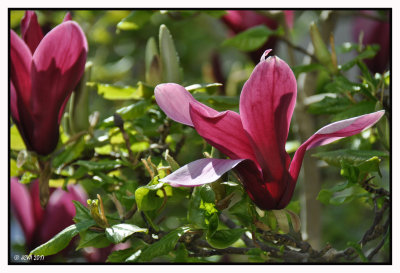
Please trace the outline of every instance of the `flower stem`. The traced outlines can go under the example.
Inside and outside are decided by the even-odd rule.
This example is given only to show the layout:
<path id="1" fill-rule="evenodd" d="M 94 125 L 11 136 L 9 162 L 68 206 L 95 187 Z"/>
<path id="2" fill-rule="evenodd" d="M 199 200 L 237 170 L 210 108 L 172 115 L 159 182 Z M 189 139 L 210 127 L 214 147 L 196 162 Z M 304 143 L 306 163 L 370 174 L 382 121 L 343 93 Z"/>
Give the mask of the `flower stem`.
<path id="1" fill-rule="evenodd" d="M 48 202 L 50 193 L 49 190 L 49 181 L 51 174 L 51 160 L 43 161 L 39 159 L 40 174 L 39 179 L 39 187 L 40 203 L 43 208 L 45 208 Z"/>

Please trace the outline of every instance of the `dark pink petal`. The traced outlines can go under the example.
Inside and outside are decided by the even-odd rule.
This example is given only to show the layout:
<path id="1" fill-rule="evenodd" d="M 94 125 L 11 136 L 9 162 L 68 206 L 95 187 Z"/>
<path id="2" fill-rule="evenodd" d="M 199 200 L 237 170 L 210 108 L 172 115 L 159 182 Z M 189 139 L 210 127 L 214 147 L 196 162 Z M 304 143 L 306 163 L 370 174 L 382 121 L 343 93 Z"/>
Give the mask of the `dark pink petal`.
<path id="1" fill-rule="evenodd" d="M 391 27 L 389 21 L 389 16 L 387 16 L 387 21 L 382 21 L 370 18 L 366 18 L 361 16 L 355 16 L 353 24 L 353 41 L 358 43 L 360 33 L 363 32 L 363 38 L 362 43 L 365 45 L 377 44 L 381 47 L 378 52 L 373 59 L 365 59 L 364 61 L 370 70 L 375 73 L 383 73 L 385 69 L 389 67 L 390 58 L 391 32 Z M 378 16 L 377 11 L 369 10 L 361 10 L 360 13 L 366 15 L 374 16 Z"/>
<path id="2" fill-rule="evenodd" d="M 293 28 L 294 20 L 294 10 L 284 10 L 285 20 L 286 23 L 289 28 L 291 29 Z"/>
<path id="3" fill-rule="evenodd" d="M 192 162 L 180 168 L 174 172 L 159 181 L 168 183 L 174 187 L 193 187 L 198 186 L 216 181 L 218 179 L 225 173 L 233 168 L 245 159 L 232 160 L 226 159 L 203 158 Z"/>
<path id="4" fill-rule="evenodd" d="M 10 76 L 16 92 L 18 100 L 20 100 L 24 108 L 28 107 L 29 105 L 31 94 L 31 80 L 30 76 L 32 59 L 32 55 L 29 49 L 23 40 L 12 30 L 10 32 L 10 49 L 11 71 Z"/>
<path id="5" fill-rule="evenodd" d="M 336 140 L 357 134 L 364 130 L 369 128 L 379 121 L 379 120 L 384 114 L 384 110 L 348 119 L 332 123 L 324 127 L 319 130 L 299 147 L 294 156 L 289 171 L 292 178 L 291 183 L 288 187 L 284 197 L 283 196 L 282 202 L 287 204 L 290 200 L 294 190 L 295 186 L 306 150 L 311 148 L 328 144 Z"/>
<path id="6" fill-rule="evenodd" d="M 156 86 L 155 91 L 155 97 L 156 101 L 159 106 L 164 112 L 168 117 L 175 121 L 186 125 L 193 126 L 190 115 L 189 110 L 189 104 L 191 103 L 195 104 L 204 109 L 207 113 L 217 115 L 217 111 L 195 100 L 193 96 L 182 86 L 174 83 L 167 83 L 165 84 L 161 84 Z"/>
<path id="7" fill-rule="evenodd" d="M 31 80 L 30 76 L 32 57 L 30 50 L 22 39 L 11 29 L 10 36 L 10 61 L 11 59 L 10 84 L 11 113 L 15 121 L 28 149 L 32 149 L 31 140 L 31 134 L 33 130 L 32 114 L 30 110 L 31 90 Z"/>
<path id="8" fill-rule="evenodd" d="M 10 80 L 10 102 L 11 114 L 14 119 L 14 120 L 18 125 L 20 121 L 19 117 L 17 101 L 17 96 L 15 88 L 13 83 Z"/>
<path id="9" fill-rule="evenodd" d="M 69 21 L 72 20 L 72 17 L 70 12 L 67 12 L 63 20 L 63 22 Z"/>
<path id="10" fill-rule="evenodd" d="M 247 133 L 258 161 L 263 171 L 264 180 L 269 181 L 281 181 L 284 173 L 288 156 L 285 150 L 285 145 L 289 130 L 290 122 L 295 105 L 297 89 L 296 80 L 292 71 L 284 61 L 274 56 L 261 61 L 255 68 L 249 79 L 245 84 L 242 91 L 240 99 L 240 115 L 244 129 Z M 282 189 L 286 185 L 281 185 Z"/>
<path id="11" fill-rule="evenodd" d="M 11 206 L 15 214 L 16 218 L 20 224 L 24 233 L 27 245 L 30 245 L 32 241 L 35 228 L 35 221 L 33 212 L 32 207 L 32 201 L 28 190 L 26 186 L 18 182 L 18 178 L 12 177 L 10 180 L 10 200 Z"/>
<path id="12" fill-rule="evenodd" d="M 80 185 L 68 185 L 68 193 L 60 188 L 56 189 L 51 195 L 45 211 L 45 213 L 42 224 L 40 227 L 40 243 L 44 243 L 50 239 L 59 232 L 70 225 L 74 223 L 72 219 L 75 215 L 75 207 L 72 201 L 74 200 L 85 204 L 87 199 L 87 195 L 83 189 Z"/>
<path id="13" fill-rule="evenodd" d="M 277 204 L 279 201 L 280 196 L 273 196 L 270 191 L 268 187 L 268 183 L 264 183 L 262 175 L 257 166 L 253 162 L 249 160 L 245 160 L 238 165 L 234 169 L 240 178 L 240 180 L 249 196 L 258 207 L 265 210 L 276 209 Z"/>
<path id="14" fill-rule="evenodd" d="M 231 28 L 234 33 L 238 33 L 248 29 L 249 28 L 259 25 L 266 25 L 271 29 L 275 29 L 279 26 L 276 21 L 261 14 L 255 11 L 251 10 L 228 10 L 226 15 L 222 16 L 223 21 Z"/>
<path id="15" fill-rule="evenodd" d="M 67 21 L 57 26 L 47 34 L 39 45 L 33 56 L 32 73 L 32 99 L 31 104 L 32 114 L 35 124 L 34 131 L 32 135 L 33 141 L 32 145 L 34 150 L 40 154 L 45 155 L 53 151 L 57 144 L 59 135 L 58 126 L 59 126 L 58 119 L 61 110 L 67 98 L 71 93 L 80 79 L 84 71 L 88 47 L 85 36 L 78 24 L 72 21 Z"/>
<path id="16" fill-rule="evenodd" d="M 252 148 L 245 131 L 244 131 L 239 114 L 232 111 L 227 111 L 215 114 L 211 114 L 208 112 L 201 106 L 197 104 L 190 104 L 190 111 L 191 119 L 197 132 L 210 144 L 232 159 L 250 159 L 255 162 L 257 161 Z"/>
<path id="17" fill-rule="evenodd" d="M 22 18 L 21 25 L 21 34 L 23 39 L 29 47 L 32 54 L 34 53 L 41 40 L 43 39 L 43 33 L 41 28 L 38 22 L 36 13 L 33 11 L 26 11 L 24 17 Z"/>

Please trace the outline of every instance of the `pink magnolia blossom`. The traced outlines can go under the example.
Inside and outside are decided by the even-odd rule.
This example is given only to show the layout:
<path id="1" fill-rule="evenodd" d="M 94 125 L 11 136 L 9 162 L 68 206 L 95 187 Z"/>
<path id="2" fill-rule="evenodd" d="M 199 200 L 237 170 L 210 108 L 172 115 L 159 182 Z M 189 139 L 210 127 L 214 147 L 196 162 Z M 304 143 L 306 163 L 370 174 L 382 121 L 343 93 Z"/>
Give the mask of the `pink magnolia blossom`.
<path id="1" fill-rule="evenodd" d="M 58 142 L 59 134 L 59 126 L 63 111 L 71 93 L 83 74 L 87 56 L 88 46 L 84 33 L 77 23 L 69 20 L 71 15 L 66 15 L 64 22 L 54 28 L 44 36 L 37 20 L 36 14 L 32 11 L 27 11 L 21 22 L 21 33 L 22 39 L 12 30 L 10 30 L 10 58 L 11 62 L 10 87 L 11 115 L 28 149 L 42 155 L 50 154 L 55 148 Z"/>
<path id="2" fill-rule="evenodd" d="M 39 194 L 39 181 L 34 181 L 29 187 L 18 182 L 18 178 L 14 177 L 10 181 L 10 201 L 12 210 L 24 233 L 27 247 L 31 250 L 49 240 L 65 228 L 73 224 L 73 218 L 75 215 L 75 208 L 72 199 L 86 205 L 87 195 L 83 188 L 79 185 L 68 185 L 68 193 L 60 188 L 52 190 L 50 196 L 48 204 L 44 210 L 40 205 Z"/>
<path id="3" fill-rule="evenodd" d="M 155 97 L 158 104 L 168 117 L 178 122 L 194 127 L 199 134 L 210 144 L 231 159 L 218 159 L 210 158 L 200 159 L 186 165 L 161 180 L 175 187 L 181 186 L 190 187 L 201 185 L 215 181 L 228 171 L 234 169 L 238 175 L 245 189 L 256 205 L 262 209 L 281 209 L 287 206 L 292 197 L 305 152 L 311 148 L 327 144 L 333 141 L 356 134 L 373 125 L 383 116 L 384 110 L 330 124 L 320 129 L 299 147 L 292 160 L 285 150 L 285 145 L 288 135 L 290 123 L 296 100 L 297 86 L 295 77 L 289 66 L 282 60 L 275 56 L 266 58 L 269 50 L 264 53 L 245 85 L 241 93 L 239 106 L 240 114 L 230 111 L 219 112 L 195 100 L 191 94 L 183 87 L 175 83 L 160 84 L 155 89 Z"/>
<path id="4" fill-rule="evenodd" d="M 378 52 L 374 58 L 370 59 L 366 59 L 365 62 L 369 69 L 374 73 L 383 73 L 385 69 L 389 68 L 390 54 L 390 23 L 387 21 L 380 21 L 368 18 L 358 17 L 354 20 L 353 29 L 353 33 L 354 41 L 358 43 L 359 36 L 362 31 L 364 34 L 362 41 L 364 45 L 374 44 L 378 44 L 380 48 Z M 369 15 L 375 15 L 377 14 L 370 10 L 360 12 Z"/>

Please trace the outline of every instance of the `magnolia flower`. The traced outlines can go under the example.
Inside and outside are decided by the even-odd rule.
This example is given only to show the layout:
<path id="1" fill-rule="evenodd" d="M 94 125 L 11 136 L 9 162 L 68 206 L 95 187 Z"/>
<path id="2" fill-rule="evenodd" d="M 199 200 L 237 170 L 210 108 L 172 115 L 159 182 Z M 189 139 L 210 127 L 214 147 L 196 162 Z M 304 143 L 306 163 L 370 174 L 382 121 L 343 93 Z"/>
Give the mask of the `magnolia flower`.
<path id="1" fill-rule="evenodd" d="M 84 72 L 88 48 L 87 42 L 84 34 L 77 22 L 69 21 L 70 15 L 66 15 L 65 21 L 53 29 L 44 36 L 37 20 L 36 14 L 28 10 L 21 22 L 21 29 L 22 39 L 11 29 L 10 34 L 10 53 L 11 65 L 10 90 L 11 112 L 14 121 L 28 149 L 42 155 L 50 154 L 55 148 L 58 142 L 59 134 L 59 126 L 63 111 L 71 93 Z"/>
<path id="2" fill-rule="evenodd" d="M 260 62 L 256 66 L 249 79 L 245 84 L 241 93 L 239 106 L 240 114 L 230 111 L 219 112 L 195 100 L 191 94 L 183 87 L 175 83 L 160 84 L 155 89 L 155 97 L 158 104 L 168 117 L 178 122 L 194 127 L 199 134 L 210 144 L 231 159 L 206 158 L 197 160 L 182 167 L 166 177 L 160 180 L 176 187 L 182 186 L 189 187 L 197 186 L 216 181 L 227 171 L 234 169 L 238 175 L 245 189 L 256 205 L 262 209 L 281 209 L 287 206 L 292 197 L 305 152 L 311 148 L 327 144 L 339 139 L 356 134 L 373 125 L 382 117 L 384 111 L 377 112 L 333 123 L 320 129 L 298 148 L 292 160 L 285 150 L 285 145 L 288 135 L 290 123 L 296 100 L 297 89 L 296 80 L 292 71 L 284 61 L 275 56 L 266 58 L 270 50 L 263 54 Z"/>
<path id="3" fill-rule="evenodd" d="M 18 182 L 18 178 L 14 177 L 10 181 L 10 202 L 12 210 L 24 233 L 27 247 L 31 250 L 37 246 L 46 242 L 65 228 L 74 223 L 73 218 L 75 215 L 75 208 L 72 199 L 86 205 L 87 195 L 83 188 L 79 185 L 68 185 L 68 193 L 60 188 L 54 189 L 51 193 L 47 207 L 44 209 L 40 206 L 39 195 L 39 185 L 38 181 L 34 181 L 29 188 L 25 185 Z"/>
<path id="4" fill-rule="evenodd" d="M 364 45 L 377 44 L 381 47 L 373 59 L 365 59 L 364 61 L 370 70 L 374 73 L 383 73 L 385 69 L 389 68 L 390 54 L 390 46 L 391 42 L 390 35 L 390 25 L 389 21 L 379 21 L 375 19 L 365 18 L 359 16 L 354 20 L 353 27 L 353 40 L 357 43 L 359 39 L 359 35 L 363 32 L 363 37 L 362 42 Z M 376 12 L 369 10 L 364 11 L 360 11 L 361 14 L 376 16 Z"/>

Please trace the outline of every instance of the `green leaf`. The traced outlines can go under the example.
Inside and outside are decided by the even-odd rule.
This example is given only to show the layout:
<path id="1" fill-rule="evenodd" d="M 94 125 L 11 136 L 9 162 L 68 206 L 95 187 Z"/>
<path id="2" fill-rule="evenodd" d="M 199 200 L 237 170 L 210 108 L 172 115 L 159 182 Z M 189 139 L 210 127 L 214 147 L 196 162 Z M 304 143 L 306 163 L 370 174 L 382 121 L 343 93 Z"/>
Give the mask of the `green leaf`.
<path id="1" fill-rule="evenodd" d="M 82 166 L 86 168 L 90 171 L 106 171 L 113 170 L 113 169 L 121 167 L 122 165 L 126 165 L 126 163 L 120 160 L 102 160 L 95 162 L 97 161 L 88 161 L 80 160 L 76 162 L 75 161 L 74 165 Z"/>
<path id="2" fill-rule="evenodd" d="M 148 41 L 146 45 L 145 54 L 145 72 L 146 82 L 154 86 L 162 82 L 162 75 L 161 60 L 158 51 L 157 45 L 155 40 L 152 36 Z"/>
<path id="3" fill-rule="evenodd" d="M 76 249 L 77 250 L 90 246 L 98 248 L 102 248 L 106 247 L 111 244 L 111 241 L 109 241 L 104 233 L 96 232 L 89 230 L 85 230 L 87 231 L 80 232 L 80 240 L 79 244 Z"/>
<path id="4" fill-rule="evenodd" d="M 111 263 L 120 263 L 125 262 L 127 258 L 128 258 L 138 250 L 134 248 L 126 248 L 128 249 L 114 251 L 108 256 L 106 262 Z"/>
<path id="5" fill-rule="evenodd" d="M 67 247 L 72 238 L 78 234 L 78 231 L 75 225 L 71 225 L 60 232 L 47 242 L 39 246 L 30 252 L 30 255 L 42 255 L 46 256 L 55 254 Z"/>
<path id="6" fill-rule="evenodd" d="M 328 189 L 322 189 L 319 193 L 317 199 L 318 200 L 324 204 L 329 205 L 327 204 L 331 204 L 331 200 L 336 192 L 342 191 L 352 186 L 348 181 L 343 182 L 345 183 L 338 184 Z"/>
<path id="7" fill-rule="evenodd" d="M 343 111 L 338 113 L 333 117 L 332 121 L 338 121 L 362 115 L 371 113 L 375 111 L 375 107 L 376 103 L 373 101 L 362 101 L 358 103 L 353 105 L 349 108 Z"/>
<path id="8" fill-rule="evenodd" d="M 327 96 L 322 99 L 322 100 L 312 104 L 309 106 L 308 111 L 309 112 L 313 114 L 334 114 L 339 113 L 349 108 L 351 105 L 350 100 L 345 97 L 336 97 L 334 98 Z"/>
<path id="9" fill-rule="evenodd" d="M 333 65 L 331 55 L 318 29 L 318 28 L 314 22 L 313 21 L 310 25 L 310 33 L 312 42 L 314 49 L 315 54 L 318 60 L 324 65 L 328 67 L 331 72 L 335 72 L 336 67 L 333 67 Z"/>
<path id="10" fill-rule="evenodd" d="M 163 199 L 158 197 L 157 194 L 157 190 L 163 187 L 164 183 L 159 183 L 155 185 L 150 185 L 139 187 L 135 192 L 135 197 L 136 203 L 139 209 L 143 211 L 149 211 L 158 209 L 161 205 Z M 148 183 L 151 184 L 152 182 Z"/>
<path id="11" fill-rule="evenodd" d="M 130 257 L 131 257 L 137 252 L 144 248 L 147 245 L 141 240 L 136 240 L 131 242 L 131 247 L 127 249 L 115 251 L 110 254 L 107 259 L 106 262 L 117 263 L 124 262 L 128 262 Z"/>
<path id="12" fill-rule="evenodd" d="M 313 63 L 309 64 L 296 66 L 292 68 L 293 72 L 294 73 L 296 78 L 302 73 L 306 73 L 314 71 L 326 70 L 325 66 L 322 65 L 318 63 Z"/>
<path id="13" fill-rule="evenodd" d="M 211 215 L 212 216 L 208 218 L 208 228 L 207 235 L 208 237 L 212 237 L 217 230 L 219 225 L 219 220 L 218 215 L 219 214 L 215 213 Z"/>
<path id="14" fill-rule="evenodd" d="M 73 220 L 77 223 L 80 222 L 87 220 L 91 220 L 92 218 L 89 209 L 87 208 L 81 203 L 77 201 L 73 200 L 72 202 L 73 202 L 76 211 L 75 216 Z"/>
<path id="15" fill-rule="evenodd" d="M 351 68 L 355 65 L 357 64 L 357 62 L 361 61 L 364 59 L 369 59 L 374 57 L 377 53 L 379 49 L 379 45 L 367 45 L 363 52 L 362 52 L 355 58 L 351 60 L 344 64 L 345 65 L 340 66 L 340 70 L 345 71 L 349 70 Z"/>
<path id="16" fill-rule="evenodd" d="M 115 112 L 118 114 L 125 120 L 130 121 L 140 117 L 144 115 L 147 111 L 151 105 L 147 100 L 141 100 L 141 101 L 119 109 Z M 102 126 L 108 127 L 110 126 L 114 127 L 114 117 L 112 116 L 103 121 Z"/>
<path id="17" fill-rule="evenodd" d="M 202 13 L 204 13 L 215 18 L 219 18 L 227 14 L 227 11 L 221 10 L 203 10 Z"/>
<path id="18" fill-rule="evenodd" d="M 247 194 L 245 194 L 241 200 L 235 204 L 230 208 L 229 209 L 229 213 L 237 217 L 240 222 L 243 226 L 248 226 L 251 222 L 252 224 L 252 217 L 249 211 L 248 205 L 250 201 L 247 199 L 249 199 Z"/>
<path id="19" fill-rule="evenodd" d="M 22 170 L 18 168 L 17 165 L 16 161 L 12 159 L 10 159 L 10 177 L 19 176 L 21 171 Z"/>
<path id="20" fill-rule="evenodd" d="M 225 46 L 232 46 L 240 50 L 245 51 L 252 51 L 257 49 L 261 47 L 268 39 L 270 35 L 275 33 L 269 29 L 264 25 L 260 25 L 248 29 L 242 32 L 231 38 L 225 40 L 222 45 Z"/>
<path id="21" fill-rule="evenodd" d="M 85 149 L 85 141 L 83 137 L 82 137 L 72 145 L 70 145 L 52 160 L 52 164 L 53 168 L 57 168 L 63 164 L 65 164 L 70 162 L 80 157 Z"/>
<path id="22" fill-rule="evenodd" d="M 343 149 L 339 150 L 316 153 L 311 156 L 313 156 L 323 160 L 330 165 L 334 166 L 341 167 L 341 161 L 345 161 L 352 165 L 358 165 L 374 157 L 381 157 L 388 158 L 389 155 L 385 152 L 376 150 L 358 150 Z"/>
<path id="23" fill-rule="evenodd" d="M 180 227 L 170 232 L 164 236 L 158 241 L 154 243 L 145 249 L 144 249 L 139 258 L 139 261 L 144 262 L 150 261 L 157 257 L 164 255 L 166 255 L 171 251 L 173 251 L 179 239 L 183 234 L 189 230 L 189 228 L 187 227 Z"/>
<path id="24" fill-rule="evenodd" d="M 111 100 L 129 100 L 131 99 L 138 100 L 143 98 L 143 95 L 142 90 L 136 87 L 130 86 L 120 86 L 108 84 L 96 83 L 89 83 L 87 84 L 93 85 L 97 87 L 97 91 L 99 95 L 103 96 L 104 99 Z"/>
<path id="25" fill-rule="evenodd" d="M 82 232 L 87 230 L 91 227 L 96 225 L 96 224 L 95 220 L 91 219 L 90 220 L 86 220 L 79 222 L 75 224 L 78 231 L 78 232 Z"/>
<path id="26" fill-rule="evenodd" d="M 125 31 L 136 30 L 142 28 L 150 19 L 153 13 L 152 11 L 146 10 L 136 10 L 131 12 L 128 16 L 121 20 L 117 25 L 117 29 Z"/>
<path id="27" fill-rule="evenodd" d="M 245 231 L 245 229 L 230 229 L 228 230 L 218 230 L 213 233 L 212 236 L 207 236 L 206 238 L 208 242 L 212 247 L 220 249 L 226 248 L 230 246 L 236 242 L 242 235 Z"/>
<path id="28" fill-rule="evenodd" d="M 191 91 L 195 90 L 204 89 L 212 87 L 222 86 L 222 84 L 220 83 L 211 83 L 209 84 L 195 84 L 188 86 L 185 87 L 185 88 L 187 91 Z"/>
<path id="29" fill-rule="evenodd" d="M 117 224 L 108 228 L 107 227 L 105 232 L 108 239 L 115 244 L 122 242 L 128 237 L 133 234 L 139 232 L 145 232 L 149 231 L 145 228 L 141 228 L 135 225 L 129 224 Z"/>
<path id="30" fill-rule="evenodd" d="M 324 90 L 329 93 L 338 93 L 353 92 L 357 92 L 361 90 L 361 84 L 356 83 L 349 81 L 346 77 L 339 75 L 341 76 L 336 76 L 332 79 L 333 80 L 324 86 Z"/>
<path id="31" fill-rule="evenodd" d="M 25 144 L 16 126 L 14 124 L 10 129 L 10 149 L 13 150 L 25 150 L 26 148 Z"/>
<path id="32" fill-rule="evenodd" d="M 239 97 L 237 96 L 221 96 L 209 95 L 205 93 L 196 93 L 192 95 L 195 99 L 206 104 L 210 104 L 215 107 L 218 108 L 222 108 L 226 109 L 229 108 L 238 107 L 239 103 Z"/>
<path id="33" fill-rule="evenodd" d="M 172 37 L 167 27 L 164 24 L 160 26 L 159 33 L 159 45 L 160 51 L 161 63 L 163 74 L 163 82 L 169 82 L 180 83 L 182 78 L 181 72 L 179 64 L 179 58 L 175 48 L 174 42 Z"/>
<path id="34" fill-rule="evenodd" d="M 202 228 L 206 228 L 204 210 L 200 209 L 201 202 L 202 202 L 200 194 L 200 189 L 199 187 L 195 187 L 192 193 L 191 197 L 189 201 L 188 214 L 188 219 L 189 223 L 193 224 L 198 227 Z"/>
<path id="35" fill-rule="evenodd" d="M 200 187 L 200 195 L 203 201 L 209 203 L 215 203 L 215 194 L 213 190 L 210 185 L 204 185 Z"/>
<path id="36" fill-rule="evenodd" d="M 39 176 L 36 174 L 34 174 L 27 171 L 26 170 L 19 181 L 20 183 L 24 184 L 28 184 L 33 180 L 37 178 Z"/>

